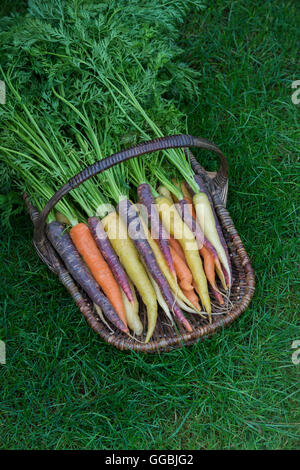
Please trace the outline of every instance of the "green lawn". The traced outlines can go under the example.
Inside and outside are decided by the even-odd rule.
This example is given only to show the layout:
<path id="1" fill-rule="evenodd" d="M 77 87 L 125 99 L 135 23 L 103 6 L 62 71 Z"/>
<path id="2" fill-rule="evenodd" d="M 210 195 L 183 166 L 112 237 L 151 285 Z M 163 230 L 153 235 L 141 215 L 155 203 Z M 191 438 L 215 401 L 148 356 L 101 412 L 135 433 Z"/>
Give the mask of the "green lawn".
<path id="1" fill-rule="evenodd" d="M 238 1 L 218 0 L 210 4 L 199 17 L 191 19 L 183 34 L 183 44 L 193 65 L 202 70 L 200 103 L 190 103 L 187 108 L 190 132 L 214 140 L 228 157 L 230 166 L 230 184 L 228 206 L 255 269 L 257 286 L 251 306 L 230 328 L 192 347 L 159 355 L 146 355 L 119 351 L 105 344 L 88 327 L 71 299 L 55 277 L 39 260 L 31 243 L 32 226 L 25 212 L 15 219 L 13 231 L 4 226 L 1 233 L 1 302 L 0 335 L 7 345 L 7 365 L 0 365 L 0 423 L 1 449 L 283 449 L 299 447 L 299 366 L 292 363 L 292 342 L 300 339 L 299 323 L 298 258 L 296 213 L 298 204 L 296 190 L 299 185 L 299 106 L 292 103 L 292 82 L 299 79 L 300 5 L 294 1 Z M 198 153 L 205 167 L 214 168 L 211 155 Z"/>

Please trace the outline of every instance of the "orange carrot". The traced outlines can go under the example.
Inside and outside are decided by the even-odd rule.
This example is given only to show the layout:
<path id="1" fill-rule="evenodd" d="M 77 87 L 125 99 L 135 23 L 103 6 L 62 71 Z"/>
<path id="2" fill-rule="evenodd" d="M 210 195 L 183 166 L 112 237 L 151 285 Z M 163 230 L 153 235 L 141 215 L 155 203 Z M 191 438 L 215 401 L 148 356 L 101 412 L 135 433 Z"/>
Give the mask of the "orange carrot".
<path id="1" fill-rule="evenodd" d="M 109 267 L 98 248 L 94 239 L 87 225 L 80 223 L 70 229 L 70 235 L 74 244 L 90 270 L 93 276 L 115 309 L 119 317 L 127 327 L 127 325 L 125 309 L 120 288 L 115 279 Z"/>
<path id="2" fill-rule="evenodd" d="M 201 306 L 200 306 L 198 297 L 196 294 L 194 289 L 187 291 L 183 289 L 182 290 L 182 291 L 188 299 L 195 307 L 197 309 L 201 311 Z"/>
<path id="3" fill-rule="evenodd" d="M 174 250 L 172 246 L 170 246 L 170 249 L 173 262 L 180 287 L 186 291 L 190 291 L 193 290 L 192 284 L 192 280 L 193 280 L 191 272 L 186 264 L 182 259 L 180 255 Z"/>
<path id="4" fill-rule="evenodd" d="M 196 291 L 199 296 L 198 289 L 194 280 L 193 279 L 192 284 L 193 286 L 195 291 Z"/>
<path id="5" fill-rule="evenodd" d="M 182 249 L 179 243 L 177 240 L 173 239 L 173 246 L 170 243 L 170 249 L 179 284 L 184 294 L 188 299 L 195 307 L 196 309 L 201 310 L 201 307 L 199 303 L 199 300 L 194 290 L 193 281 L 192 275 L 186 263 Z M 174 248 L 178 243 L 177 247 L 178 251 Z M 179 253 L 181 249 L 182 253 Z"/>
<path id="6" fill-rule="evenodd" d="M 180 244 L 176 239 L 171 236 L 170 235 L 169 242 L 170 246 L 174 249 L 181 258 L 182 260 L 186 261 L 185 258 L 184 252 Z"/>
<path id="7" fill-rule="evenodd" d="M 209 251 L 204 246 L 199 250 L 204 262 L 204 266 L 206 275 L 208 279 L 212 286 L 212 287 L 216 288 L 215 281 L 215 263 L 213 258 Z"/>
<path id="8" fill-rule="evenodd" d="M 97 283 L 83 261 L 68 232 L 67 233 L 63 224 L 56 221 L 51 221 L 46 228 L 48 237 L 51 243 L 58 253 L 64 262 L 66 267 L 74 279 L 81 287 L 93 302 L 98 306 L 109 321 L 118 329 L 127 334 L 129 331 L 117 314 L 111 303 L 101 291 Z"/>
<path id="9" fill-rule="evenodd" d="M 224 303 L 222 296 L 219 292 L 215 281 L 215 261 L 212 255 L 207 248 L 203 246 L 200 250 L 199 249 L 201 255 L 203 258 L 204 270 L 207 278 L 212 288 L 214 296 L 215 296 L 218 301 L 221 305 Z"/>
<path id="10" fill-rule="evenodd" d="M 216 285 L 215 278 L 215 262 L 214 258 L 207 248 L 203 246 L 199 251 L 203 259 L 204 269 L 207 278 L 211 286 L 213 294 L 220 304 L 223 305 L 224 303 L 223 298 L 218 289 Z M 186 264 L 184 253 L 180 244 L 177 240 L 170 236 L 169 242 L 171 247 L 181 259 Z M 191 303 L 196 306 L 193 300 L 193 292 L 189 297 L 185 290 L 184 293 Z M 192 284 L 197 293 L 198 293 L 196 286 L 193 281 Z M 180 285 L 180 278 L 179 283 Z M 184 290 L 184 288 L 181 289 Z"/>

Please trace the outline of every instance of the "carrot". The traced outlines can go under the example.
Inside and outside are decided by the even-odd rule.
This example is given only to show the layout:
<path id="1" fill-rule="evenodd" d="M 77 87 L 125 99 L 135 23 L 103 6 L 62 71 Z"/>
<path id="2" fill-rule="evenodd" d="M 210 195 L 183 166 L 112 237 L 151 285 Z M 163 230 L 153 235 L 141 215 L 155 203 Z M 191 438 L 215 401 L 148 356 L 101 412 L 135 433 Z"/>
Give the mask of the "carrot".
<path id="1" fill-rule="evenodd" d="M 139 336 L 142 334 L 143 330 L 143 326 L 140 319 L 138 314 L 139 308 L 138 300 L 137 299 L 134 288 L 130 282 L 131 281 L 127 280 L 130 286 L 134 301 L 133 302 L 129 302 L 128 298 L 122 289 L 121 290 L 123 300 L 125 308 L 126 314 L 127 323 L 131 330 L 133 330 L 135 334 Z"/>
<path id="2" fill-rule="evenodd" d="M 128 329 L 121 319 L 120 319 L 115 310 L 107 298 L 101 292 L 98 285 L 86 267 L 72 241 L 69 234 L 65 230 L 65 226 L 58 222 L 52 222 L 47 225 L 47 236 L 53 246 L 62 259 L 66 267 L 72 276 L 82 288 L 94 303 L 98 305 L 105 315 L 108 320 L 117 328 L 125 333 L 128 333 Z"/>
<path id="3" fill-rule="evenodd" d="M 172 181 L 182 194 L 182 200 L 186 203 L 188 208 L 189 208 L 190 212 L 193 217 L 196 217 L 196 213 L 192 202 L 192 198 L 186 187 L 185 183 L 183 181 L 180 183 L 177 182 L 173 179 Z M 178 198 L 173 194 L 172 195 L 173 201 L 177 203 L 180 202 Z"/>
<path id="4" fill-rule="evenodd" d="M 114 333 L 113 329 L 111 328 L 109 324 L 106 320 L 100 307 L 95 303 L 93 303 L 95 311 L 104 324 L 105 324 L 112 334 L 113 333 Z"/>
<path id="5" fill-rule="evenodd" d="M 224 303 L 222 296 L 219 291 L 215 283 L 215 278 L 214 274 L 215 273 L 211 274 L 212 264 L 211 264 L 213 259 L 213 264 L 215 264 L 214 258 L 207 248 L 203 247 L 200 251 L 200 253 L 203 258 L 204 270 L 211 287 L 212 292 L 215 297 L 221 305 Z M 172 237 L 170 237 L 170 245 L 177 253 L 186 264 L 185 256 L 184 258 L 184 253 L 179 242 Z M 193 281 L 193 287 L 195 288 L 195 284 Z M 184 296 L 185 295 L 188 297 L 184 291 L 183 289 Z M 193 303 L 190 297 L 189 300 Z"/>
<path id="6" fill-rule="evenodd" d="M 192 205 L 192 199 L 193 195 L 191 194 L 189 190 L 186 182 L 184 181 L 182 181 L 180 187 L 181 187 L 181 191 L 185 199 L 190 201 Z"/>
<path id="7" fill-rule="evenodd" d="M 130 287 L 126 274 L 123 267 L 120 262 L 118 257 L 113 249 L 105 231 L 101 222 L 97 217 L 92 217 L 88 219 L 88 224 L 92 235 L 96 243 L 104 258 L 108 264 L 116 280 L 128 298 L 129 302 L 134 302 L 133 294 Z"/>
<path id="8" fill-rule="evenodd" d="M 187 291 L 183 289 L 183 291 L 184 293 L 197 310 L 199 310 L 200 312 L 201 308 L 199 302 L 198 297 L 195 292 L 194 289 L 190 290 L 187 290 Z"/>
<path id="9" fill-rule="evenodd" d="M 215 267 L 216 271 L 224 289 L 227 290 L 229 283 L 229 278 L 226 271 L 221 264 L 218 257 L 218 259 L 215 259 Z M 226 272 L 226 278 L 225 276 L 224 272 L 225 274 Z M 226 280 L 227 278 L 227 282 Z"/>
<path id="10" fill-rule="evenodd" d="M 130 237 L 133 241 L 141 257 L 144 261 L 150 274 L 157 283 L 168 306 L 181 323 L 183 324 L 188 331 L 192 331 L 192 327 L 184 316 L 181 310 L 177 304 L 167 281 L 162 273 L 146 235 L 135 205 L 130 202 L 127 198 L 122 198 L 118 204 L 117 209 L 120 216 L 126 224 L 128 228 L 128 232 Z"/>
<path id="11" fill-rule="evenodd" d="M 228 287 L 232 285 L 232 269 L 231 262 L 227 246 L 219 220 L 215 211 L 211 195 L 208 189 L 206 184 L 205 177 L 198 174 L 193 176 L 201 192 L 203 192 L 208 198 L 215 222 L 216 228 L 220 242 L 223 248 L 227 261 L 227 268 L 223 265 L 226 271 L 225 275 Z"/>
<path id="12" fill-rule="evenodd" d="M 158 303 L 170 321 L 172 326 L 174 325 L 174 321 L 172 317 L 171 313 L 167 304 L 165 300 L 162 295 L 159 287 L 149 272 L 146 267 L 145 268 L 147 271 L 149 278 L 152 283 L 154 289 L 156 293 Z"/>
<path id="13" fill-rule="evenodd" d="M 199 251 L 200 251 L 200 253 L 203 258 L 204 270 L 207 278 L 209 282 L 214 296 L 221 305 L 225 303 L 224 302 L 222 296 L 219 291 L 215 281 L 215 262 L 211 254 L 204 245 Z"/>
<path id="14" fill-rule="evenodd" d="M 196 213 L 195 209 L 193 205 L 192 199 L 189 198 L 185 196 L 184 198 L 183 198 L 186 203 L 188 206 L 192 216 L 195 220 L 196 217 Z"/>
<path id="15" fill-rule="evenodd" d="M 169 242 L 169 235 L 161 223 L 152 193 L 150 185 L 146 183 L 143 183 L 138 186 L 138 192 L 139 200 L 145 207 L 147 211 L 148 222 L 151 230 L 151 234 L 153 238 L 157 240 L 171 272 L 176 279 L 176 274 L 171 255 L 170 251 Z"/>
<path id="16" fill-rule="evenodd" d="M 63 224 L 67 225 L 71 225 L 71 223 L 67 217 L 65 215 L 58 211 L 55 211 L 55 217 L 56 221 L 57 221 Z"/>
<path id="17" fill-rule="evenodd" d="M 192 275 L 189 269 L 186 264 L 173 248 L 171 246 L 171 253 L 179 282 L 181 289 L 185 291 L 189 291 L 193 290 L 192 283 Z"/>
<path id="18" fill-rule="evenodd" d="M 207 239 L 204 234 L 204 244 L 203 248 L 207 248 L 206 249 L 212 258 L 213 258 L 216 272 L 217 272 L 218 276 L 221 281 L 222 285 L 225 290 L 227 289 L 227 284 L 225 280 L 225 276 L 224 276 L 220 261 L 218 257 L 218 255 L 214 247 L 213 246 Z M 201 251 L 200 249 L 200 253 L 203 254 Z"/>
<path id="19" fill-rule="evenodd" d="M 190 230 L 194 233 L 199 249 L 203 245 L 210 252 L 214 259 L 217 266 L 221 266 L 220 265 L 217 253 L 215 249 L 209 240 L 205 236 L 199 224 L 193 203 L 192 202 L 187 205 L 187 201 L 184 199 L 180 201 L 179 206 L 176 206 L 185 223 L 189 226 Z M 192 211 L 192 219 L 190 216 Z M 193 208 L 193 211 L 190 210 Z"/>
<path id="20" fill-rule="evenodd" d="M 176 203 L 178 202 L 178 198 L 177 193 L 175 194 L 174 192 L 170 192 L 171 197 L 172 201 Z M 180 192 L 181 194 L 181 191 L 179 183 L 173 178 L 172 177 L 172 182 L 175 188 L 177 188 Z M 162 193 L 161 195 L 163 195 Z M 173 189 L 174 191 L 174 188 Z"/>
<path id="21" fill-rule="evenodd" d="M 158 188 L 158 193 L 162 196 L 163 196 L 167 198 L 172 202 L 173 202 L 173 201 L 171 193 L 165 186 L 161 185 Z"/>
<path id="22" fill-rule="evenodd" d="M 194 289 L 192 275 L 188 267 L 184 258 L 184 253 L 180 254 L 171 246 L 171 252 L 173 259 L 174 264 L 181 289 L 184 294 L 189 300 L 196 309 L 200 311 L 201 309 L 198 299 L 197 295 L 195 294 Z M 182 250 L 180 244 L 178 243 L 180 249 Z"/>
<path id="23" fill-rule="evenodd" d="M 216 226 L 215 218 L 208 198 L 206 194 L 202 192 L 194 195 L 193 200 L 195 207 L 198 221 L 204 233 L 207 238 L 212 244 L 216 250 L 219 258 L 221 262 L 226 270 L 229 277 L 229 285 L 231 285 L 231 271 L 225 251 L 223 245 L 220 240 L 218 232 Z"/>
<path id="24" fill-rule="evenodd" d="M 110 269 L 98 248 L 87 225 L 83 223 L 79 223 L 70 229 L 70 235 L 74 244 L 78 251 L 80 253 L 95 279 L 112 304 L 123 323 L 127 325 L 124 305 L 120 289 Z"/>
<path id="25" fill-rule="evenodd" d="M 228 272 L 226 270 L 223 265 L 220 268 L 220 275 L 218 272 L 218 274 L 221 280 L 221 278 L 222 274 L 224 278 L 224 282 L 226 286 L 231 286 L 233 281 L 231 279 L 231 283 L 230 281 Z M 231 271 L 232 273 L 231 263 L 230 266 Z"/>
<path id="26" fill-rule="evenodd" d="M 171 274 L 165 259 L 163 256 L 161 251 L 158 245 L 152 238 L 147 227 L 146 226 L 142 218 L 140 218 L 144 231 L 150 246 L 153 251 L 155 257 L 158 265 L 162 273 L 166 279 L 175 297 L 177 303 L 179 298 L 185 303 L 191 307 L 192 307 L 187 297 L 183 293 L 179 286 Z"/>
<path id="27" fill-rule="evenodd" d="M 197 243 L 198 249 L 202 248 L 204 244 L 204 235 L 202 230 L 197 222 L 197 220 L 193 218 L 192 213 L 192 212 L 189 205 L 186 201 L 185 199 L 181 199 L 175 205 L 176 208 L 181 218 L 185 224 L 186 224 L 193 234 L 195 238 Z"/>
<path id="28" fill-rule="evenodd" d="M 211 286 L 214 295 L 219 302 L 223 305 L 223 300 L 221 295 L 218 291 L 215 280 L 215 260 L 212 254 L 211 244 L 206 238 L 203 233 L 196 218 L 193 217 L 191 210 L 189 210 L 190 207 L 184 199 L 179 201 L 176 205 L 176 207 L 182 219 L 187 225 L 193 233 L 196 239 L 197 245 L 201 255 L 203 257 L 204 269 L 207 278 Z M 218 259 L 217 262 L 217 267 L 218 265 Z"/>
<path id="29" fill-rule="evenodd" d="M 184 262 L 186 262 L 183 249 L 182 248 L 179 242 L 171 236 L 170 239 L 170 244 L 173 249 L 174 249 Z"/>
<path id="30" fill-rule="evenodd" d="M 147 309 L 147 321 L 148 319 L 147 332 L 145 342 L 149 342 L 155 329 L 157 317 L 157 304 L 156 293 L 140 260 L 138 252 L 128 235 L 126 226 L 125 225 L 116 212 L 112 212 L 102 219 L 102 223 L 105 230 L 115 251 L 119 257 L 122 264 L 128 276 L 137 289 Z"/>
<path id="31" fill-rule="evenodd" d="M 208 290 L 206 277 L 204 273 L 201 259 L 199 253 L 197 243 L 192 232 L 180 217 L 174 205 L 167 198 L 160 196 L 156 198 L 159 214 L 166 229 L 179 241 L 184 252 L 187 263 L 198 288 L 202 304 L 209 316 L 211 322 L 211 305 Z"/>

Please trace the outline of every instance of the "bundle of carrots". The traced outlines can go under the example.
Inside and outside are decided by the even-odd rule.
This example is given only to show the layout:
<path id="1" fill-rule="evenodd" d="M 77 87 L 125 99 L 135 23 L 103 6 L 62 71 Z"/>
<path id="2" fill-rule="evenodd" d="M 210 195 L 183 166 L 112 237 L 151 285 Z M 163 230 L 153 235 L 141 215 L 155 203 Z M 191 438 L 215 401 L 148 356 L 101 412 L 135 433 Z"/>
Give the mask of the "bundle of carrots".
<path id="1" fill-rule="evenodd" d="M 147 320 L 144 342 L 149 342 L 156 327 L 158 315 L 165 315 L 171 325 L 180 324 L 190 333 L 193 329 L 187 315 L 200 315 L 211 322 L 214 313 L 212 300 L 221 307 L 232 283 L 232 273 L 229 255 L 219 222 L 214 210 L 208 189 L 201 177 L 196 178 L 183 150 L 167 150 L 144 159 L 134 159 L 113 168 L 80 186 L 58 203 L 55 213 L 50 214 L 46 230 L 47 236 L 72 276 L 93 302 L 97 313 L 108 326 L 139 339 L 145 330 L 139 315 L 142 301 L 146 308 Z M 0 151 L 7 163 L 23 179 L 22 188 L 27 191 L 37 208 L 41 209 L 58 188 L 86 166 L 117 150 L 116 139 L 109 138 L 109 121 L 103 129 L 97 128 L 92 117 L 83 109 L 79 109 L 53 88 L 53 94 L 61 105 L 60 116 L 71 111 L 76 123 L 69 128 L 59 120 L 51 120 L 39 109 L 32 109 L 24 102 L 8 77 L 4 77 L 8 87 L 17 104 L 7 113 L 6 127 L 13 136 L 12 146 L 0 146 Z M 145 124 L 143 128 L 125 113 L 123 117 L 132 125 L 137 127 L 142 138 L 161 137 L 163 133 L 147 114 L 122 78 L 118 76 L 119 88 L 107 80 L 98 79 L 113 97 L 116 110 L 123 111 L 126 101 Z"/>
<path id="2" fill-rule="evenodd" d="M 19 21 L 21 26 L 18 31 L 7 22 L 2 38 L 6 46 L 0 61 L 1 80 L 5 80 L 8 100 L 0 109 L 1 156 L 15 173 L 22 187 L 39 210 L 65 182 L 85 167 L 135 142 L 176 133 L 187 133 L 186 117 L 178 106 L 198 99 L 200 73 L 187 65 L 185 51 L 180 48 L 180 25 L 187 21 L 191 12 L 201 14 L 202 1 L 144 2 L 128 1 L 122 5 L 116 0 L 99 4 L 99 8 L 84 2 L 58 0 L 57 9 L 49 2 L 34 1 L 34 6 Z M 96 313 L 108 327 L 141 340 L 150 341 L 156 326 L 158 315 L 164 315 L 171 325 L 181 324 L 188 332 L 192 331 L 190 315 L 200 315 L 211 321 L 215 313 L 224 311 L 232 280 L 231 266 L 227 248 L 205 181 L 195 176 L 183 150 L 167 150 L 124 163 L 81 185 L 60 201 L 47 220 L 47 236 L 73 278 L 94 304 Z M 143 302 L 147 312 L 147 324 L 143 326 L 139 314 Z"/>
<path id="3" fill-rule="evenodd" d="M 138 186 L 139 204 L 134 204 L 125 196 L 121 196 L 115 210 L 113 207 L 102 219 L 96 216 L 89 217 L 87 222 L 67 221 L 69 208 L 59 207 L 62 212 L 56 213 L 56 221 L 49 221 L 47 228 L 47 235 L 53 246 L 61 257 L 70 273 L 95 304 L 97 313 L 117 329 L 126 334 L 132 330 L 137 337 L 143 333 L 143 326 L 139 317 L 138 293 L 147 310 L 147 330 L 145 342 L 150 340 L 156 325 L 159 305 L 173 325 L 174 319 L 183 325 L 188 332 L 192 331 L 191 325 L 186 317 L 186 313 L 207 316 L 211 322 L 211 304 L 208 286 L 219 304 L 223 304 L 223 299 L 215 277 L 216 266 L 221 266 L 221 272 L 226 271 L 230 280 L 230 274 L 216 253 L 222 244 L 217 236 L 216 222 L 209 206 L 206 210 L 211 214 L 204 220 L 210 228 L 207 232 L 210 237 L 210 242 L 201 230 L 197 215 L 200 206 L 192 202 L 186 202 L 189 223 L 185 219 L 185 214 L 179 207 L 176 196 L 165 187 L 160 187 L 161 192 L 170 193 L 169 197 L 154 193 L 149 184 L 143 183 Z M 186 200 L 193 201 L 185 186 Z M 223 283 L 226 276 L 219 276 Z M 65 231 L 67 226 L 72 226 L 69 231 Z M 226 290 L 231 286 L 225 283 Z M 190 221 L 195 223 L 189 228 Z M 65 220 L 64 224 L 58 220 Z M 200 245 L 200 234 L 202 241 Z"/>

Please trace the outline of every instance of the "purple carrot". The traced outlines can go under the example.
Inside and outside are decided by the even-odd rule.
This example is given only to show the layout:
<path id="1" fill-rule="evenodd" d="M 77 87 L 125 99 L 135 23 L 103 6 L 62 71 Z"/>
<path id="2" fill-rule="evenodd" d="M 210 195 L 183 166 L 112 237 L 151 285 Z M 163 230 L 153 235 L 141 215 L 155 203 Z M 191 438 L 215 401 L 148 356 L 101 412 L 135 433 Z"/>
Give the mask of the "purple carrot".
<path id="1" fill-rule="evenodd" d="M 123 267 L 110 242 L 101 222 L 98 218 L 94 216 L 88 219 L 88 224 L 93 237 L 96 243 L 104 258 L 107 262 L 111 269 L 116 280 L 119 284 L 123 290 L 129 301 L 129 302 L 134 303 L 134 298 L 129 284 L 128 279 Z"/>
<path id="2" fill-rule="evenodd" d="M 229 280 L 229 276 L 227 271 L 223 265 L 222 263 L 221 267 L 224 277 L 226 285 L 229 286 L 230 281 Z M 231 264 L 229 264 L 231 275 L 231 280 L 232 278 L 232 271 Z M 225 253 L 226 255 L 226 250 Z"/>
<path id="3" fill-rule="evenodd" d="M 150 185 L 146 183 L 143 183 L 138 186 L 138 192 L 139 202 L 144 205 L 147 211 L 148 222 L 153 236 L 158 242 L 164 257 L 172 274 L 176 279 L 176 272 L 174 266 L 173 261 L 170 250 L 169 241 L 169 236 L 167 232 L 163 226 L 160 220 L 159 216 L 154 199 L 152 193 Z"/>
<path id="4" fill-rule="evenodd" d="M 232 280 L 232 267 L 230 258 L 227 246 L 222 230 L 219 220 L 215 211 L 211 195 L 202 176 L 198 174 L 193 176 L 201 192 L 205 193 L 207 196 L 211 206 L 212 211 L 214 216 L 217 232 L 221 243 L 225 252 L 226 257 L 227 259 L 230 272 L 230 276 Z M 226 274 L 224 273 L 226 283 L 229 288 L 229 277 L 227 271 Z M 191 188 L 188 189 L 191 190 Z M 193 190 L 192 193 L 194 193 Z"/>
<path id="5" fill-rule="evenodd" d="M 130 238 L 132 239 L 140 255 L 143 259 L 151 275 L 157 283 L 168 306 L 177 318 L 185 327 L 191 333 L 192 328 L 188 321 L 184 316 L 181 310 L 177 304 L 168 284 L 157 263 L 155 256 L 147 238 L 135 206 L 127 199 L 122 199 L 119 203 L 117 207 L 120 216 L 126 224 Z"/>
<path id="6" fill-rule="evenodd" d="M 53 246 L 64 262 L 65 265 L 69 272 L 90 298 L 93 302 L 99 306 L 107 318 L 113 325 L 124 333 L 128 333 L 128 329 L 120 319 L 109 301 L 100 290 L 98 285 L 86 267 L 82 260 L 69 235 L 65 230 L 65 226 L 58 222 L 52 222 L 47 225 L 47 236 Z"/>

